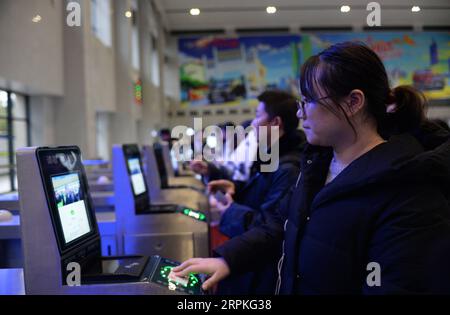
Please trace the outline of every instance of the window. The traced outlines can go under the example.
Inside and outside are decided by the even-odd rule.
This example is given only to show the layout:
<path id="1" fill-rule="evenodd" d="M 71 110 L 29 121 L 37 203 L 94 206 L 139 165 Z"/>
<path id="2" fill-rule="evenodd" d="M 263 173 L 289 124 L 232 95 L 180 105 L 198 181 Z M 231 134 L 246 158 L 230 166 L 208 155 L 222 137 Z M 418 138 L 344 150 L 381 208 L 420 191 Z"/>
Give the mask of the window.
<path id="1" fill-rule="evenodd" d="M 152 36 L 151 39 L 152 44 L 151 61 L 151 71 L 152 83 L 157 87 L 161 86 L 160 85 L 159 58 L 159 53 L 157 44 L 157 40 L 156 38 Z"/>
<path id="2" fill-rule="evenodd" d="M 17 190 L 16 163 L 15 151 L 20 148 L 30 146 L 29 108 L 28 101 L 28 97 L 20 94 L 0 90 L 0 194 Z"/>
<path id="3" fill-rule="evenodd" d="M 92 31 L 95 35 L 105 46 L 110 47 L 112 46 L 112 37 L 111 14 L 111 5 L 110 0 L 91 0 L 91 27 Z"/>
<path id="4" fill-rule="evenodd" d="M 134 69 L 139 70 L 140 66 L 140 55 L 139 36 L 139 32 L 137 20 L 137 15 L 138 7 L 137 2 L 138 1 L 134 0 L 131 5 L 132 11 L 133 12 L 132 19 L 132 36 L 131 40 L 132 50 L 132 65 Z"/>
<path id="5" fill-rule="evenodd" d="M 97 158 L 104 160 L 110 160 L 110 153 L 111 149 L 110 142 L 110 132 L 109 134 L 110 126 L 110 115 L 106 112 L 97 112 L 96 119 L 96 134 L 97 154 Z"/>
<path id="6" fill-rule="evenodd" d="M 140 62 L 139 57 L 140 59 L 139 44 L 139 37 L 138 28 L 137 26 L 133 26 L 132 31 L 132 65 L 134 69 L 139 70 L 140 66 Z"/>

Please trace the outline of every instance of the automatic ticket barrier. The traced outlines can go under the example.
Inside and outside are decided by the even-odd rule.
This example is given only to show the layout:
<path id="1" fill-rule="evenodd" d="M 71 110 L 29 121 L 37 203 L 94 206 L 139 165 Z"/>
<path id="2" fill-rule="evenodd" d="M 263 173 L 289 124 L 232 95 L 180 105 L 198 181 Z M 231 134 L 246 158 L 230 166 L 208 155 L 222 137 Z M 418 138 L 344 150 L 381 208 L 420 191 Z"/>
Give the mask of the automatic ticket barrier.
<path id="1" fill-rule="evenodd" d="M 194 257 L 209 257 L 209 233 L 208 214 L 188 206 L 181 202 L 174 200 L 170 203 L 154 203 L 149 194 L 149 187 L 143 173 L 141 155 L 137 145 L 114 145 L 113 150 L 113 164 L 115 183 L 116 216 L 117 220 L 116 227 L 119 250 L 124 254 L 144 253 L 150 255 L 160 255 L 178 261 L 182 261 Z"/>
<path id="2" fill-rule="evenodd" d="M 177 263 L 158 256 L 140 256 L 102 257 L 100 253 L 100 237 L 85 172 L 82 164 L 79 147 L 60 147 L 58 148 L 25 148 L 17 151 L 18 178 L 21 210 L 21 233 L 23 248 L 25 289 L 27 294 L 201 294 L 199 277 L 191 275 L 189 279 L 177 279 L 171 276 L 170 271 Z"/>
<path id="3" fill-rule="evenodd" d="M 143 145 L 142 153 L 144 164 L 144 169 L 145 177 L 150 186 L 149 192 L 152 200 L 156 200 L 159 202 L 173 202 L 184 203 L 189 202 L 189 206 L 200 209 L 205 211 L 209 210 L 209 203 L 206 194 L 192 189 L 186 188 L 164 189 L 158 171 L 158 165 L 153 146 Z"/>
<path id="4" fill-rule="evenodd" d="M 173 169 L 171 159 L 169 145 L 166 143 L 155 143 L 153 146 L 161 184 L 161 189 L 169 189 L 186 188 L 195 190 L 201 192 L 205 192 L 206 189 L 204 184 L 199 180 L 194 177 L 176 177 Z"/>

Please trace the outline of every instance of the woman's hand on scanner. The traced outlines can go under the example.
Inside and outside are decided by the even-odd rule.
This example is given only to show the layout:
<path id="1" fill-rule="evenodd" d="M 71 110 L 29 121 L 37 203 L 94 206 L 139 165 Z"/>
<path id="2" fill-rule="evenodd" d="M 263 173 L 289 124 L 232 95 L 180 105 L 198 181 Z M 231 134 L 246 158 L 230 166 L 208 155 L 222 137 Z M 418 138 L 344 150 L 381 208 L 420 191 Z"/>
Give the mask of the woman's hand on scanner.
<path id="1" fill-rule="evenodd" d="M 194 274 L 201 273 L 210 275 L 210 278 L 203 283 L 202 289 L 206 291 L 212 288 L 222 280 L 226 278 L 230 274 L 230 270 L 226 261 L 222 258 L 192 258 L 182 263 L 180 266 L 176 267 L 172 270 L 177 277 L 186 277 L 193 272 Z"/>

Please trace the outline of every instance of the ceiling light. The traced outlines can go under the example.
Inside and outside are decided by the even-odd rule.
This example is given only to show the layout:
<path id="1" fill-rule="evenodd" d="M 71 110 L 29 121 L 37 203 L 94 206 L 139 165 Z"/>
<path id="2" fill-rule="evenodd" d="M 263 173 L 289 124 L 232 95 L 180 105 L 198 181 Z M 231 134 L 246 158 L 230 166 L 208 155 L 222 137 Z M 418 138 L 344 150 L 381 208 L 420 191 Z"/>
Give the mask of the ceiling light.
<path id="1" fill-rule="evenodd" d="M 133 14 L 132 11 L 129 10 L 125 12 L 125 17 L 128 18 L 132 18 Z"/>
<path id="2" fill-rule="evenodd" d="M 186 135 L 189 136 L 194 136 L 195 134 L 195 132 L 193 128 L 190 128 L 186 129 Z"/>
<path id="3" fill-rule="evenodd" d="M 196 16 L 200 14 L 200 9 L 196 8 L 192 8 L 190 11 L 190 14 L 194 16 Z"/>
<path id="4" fill-rule="evenodd" d="M 341 6 L 340 10 L 342 13 L 346 13 L 350 12 L 351 9 L 350 6 L 346 5 L 342 5 L 344 6 Z"/>
<path id="5" fill-rule="evenodd" d="M 273 14 L 277 12 L 277 11 L 276 7 L 272 6 L 268 6 L 266 9 L 266 12 L 269 14 Z"/>
<path id="6" fill-rule="evenodd" d="M 419 6 L 413 6 L 411 9 L 412 12 L 416 13 L 420 11 L 421 10 Z"/>
<path id="7" fill-rule="evenodd" d="M 39 15 L 37 15 L 32 18 L 32 22 L 37 23 L 39 23 L 42 19 L 43 18 Z"/>

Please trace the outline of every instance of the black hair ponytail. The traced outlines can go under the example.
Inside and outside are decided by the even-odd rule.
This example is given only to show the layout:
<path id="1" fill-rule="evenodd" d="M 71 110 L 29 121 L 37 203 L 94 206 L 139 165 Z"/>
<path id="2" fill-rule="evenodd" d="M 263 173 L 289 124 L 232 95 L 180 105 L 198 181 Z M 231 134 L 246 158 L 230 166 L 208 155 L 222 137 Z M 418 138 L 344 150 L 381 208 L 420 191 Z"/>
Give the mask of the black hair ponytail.
<path id="1" fill-rule="evenodd" d="M 389 135 L 411 132 L 420 127 L 426 120 L 425 112 L 427 105 L 427 100 L 423 93 L 411 86 L 404 85 L 393 88 L 387 100 L 388 105 L 392 103 L 392 110 L 388 106 L 387 118 L 383 125 L 383 130 L 379 130 L 384 134 L 385 138 L 391 136 Z"/>

